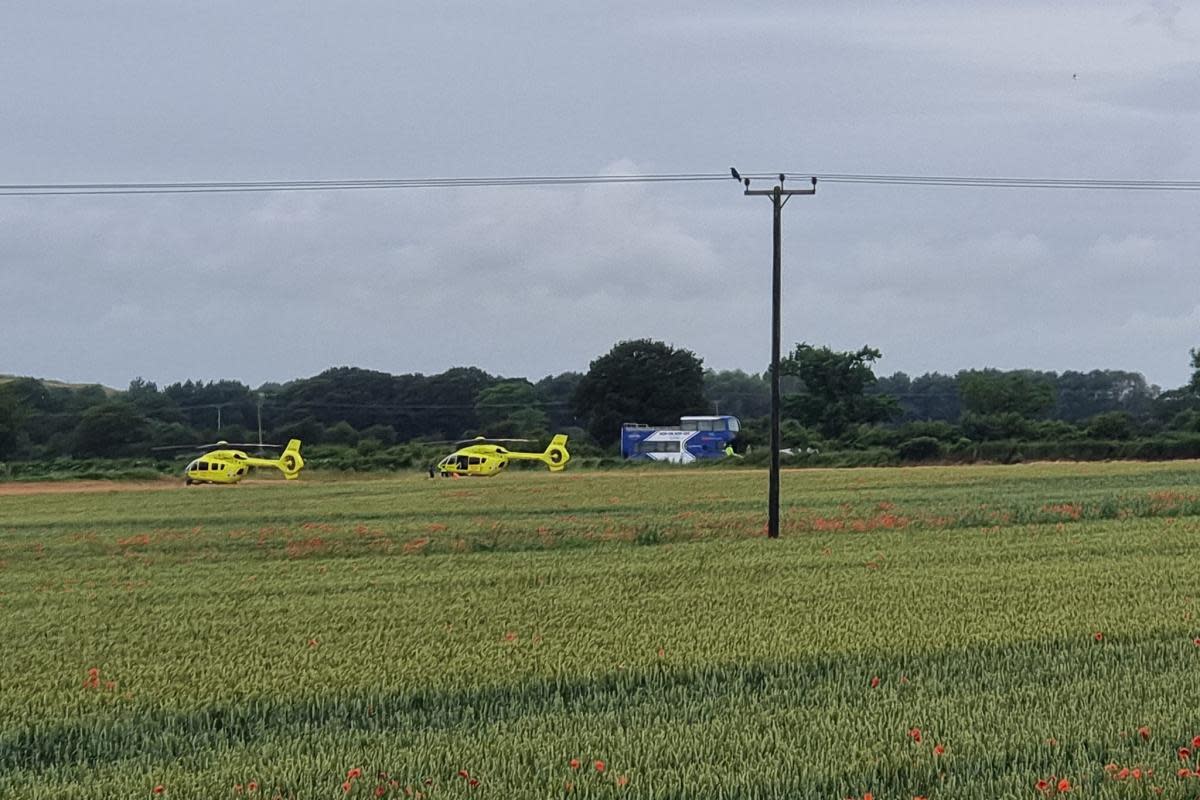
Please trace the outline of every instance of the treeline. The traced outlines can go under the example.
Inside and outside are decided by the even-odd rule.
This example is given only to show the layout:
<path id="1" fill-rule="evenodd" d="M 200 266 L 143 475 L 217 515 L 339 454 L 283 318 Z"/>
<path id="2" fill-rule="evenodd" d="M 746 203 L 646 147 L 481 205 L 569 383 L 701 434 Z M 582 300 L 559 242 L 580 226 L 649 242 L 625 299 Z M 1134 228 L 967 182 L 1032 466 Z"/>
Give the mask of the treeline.
<path id="1" fill-rule="evenodd" d="M 769 374 L 705 370 L 701 359 L 690 351 L 647 340 L 624 341 L 590 363 L 587 373 L 568 372 L 534 381 L 493 375 L 476 368 L 456 368 L 434 375 L 388 373 L 349 367 L 332 368 L 312 377 L 254 388 L 236 381 L 185 381 L 161 387 L 138 377 L 122 392 L 96 386 L 70 387 L 30 378 L 0 379 L 0 462 L 149 457 L 154 448 L 225 440 L 232 442 L 303 440 L 307 446 L 351 449 L 381 464 L 411 461 L 385 458 L 378 454 L 413 443 L 478 435 L 540 439 L 560 430 L 572 436 L 573 451 L 614 455 L 621 421 L 673 424 L 685 413 L 733 414 L 744 422 L 738 448 L 763 453 L 768 442 Z M 899 461 L 1043 458 L 1200 457 L 1200 354 L 1191 353 L 1196 375 L 1188 385 L 1165 391 L 1129 371 L 1063 372 L 968 370 L 952 375 L 929 373 L 914 378 L 902 373 L 876 378 L 871 365 L 881 355 L 870 347 L 847 353 L 801 343 L 782 365 L 784 446 L 813 461 L 892 463 Z"/>
<path id="2" fill-rule="evenodd" d="M 574 424 L 569 404 L 580 375 L 569 372 L 532 383 L 523 379 L 504 379 L 475 368 L 457 368 L 435 375 L 396 375 L 356 368 L 340 367 L 284 384 L 265 384 L 254 389 L 238 381 L 185 381 L 162 387 L 138 377 L 122 392 L 95 386 L 71 388 L 26 377 L 0 382 L 0 460 L 147 456 L 154 448 L 219 441 L 254 442 L 279 442 L 298 437 L 308 444 L 355 445 L 368 440 L 385 447 L 415 440 L 452 439 L 486 430 L 489 436 L 538 436 Z"/>

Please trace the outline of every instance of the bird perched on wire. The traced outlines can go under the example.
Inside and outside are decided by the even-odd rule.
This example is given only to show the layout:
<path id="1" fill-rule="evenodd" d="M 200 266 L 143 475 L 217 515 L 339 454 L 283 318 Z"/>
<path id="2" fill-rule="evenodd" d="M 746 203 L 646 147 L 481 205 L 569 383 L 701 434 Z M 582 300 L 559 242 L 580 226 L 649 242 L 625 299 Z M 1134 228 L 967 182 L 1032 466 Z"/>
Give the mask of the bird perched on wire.
<path id="1" fill-rule="evenodd" d="M 730 167 L 731 174 L 734 179 L 740 182 L 743 180 L 737 169 L 733 167 Z"/>

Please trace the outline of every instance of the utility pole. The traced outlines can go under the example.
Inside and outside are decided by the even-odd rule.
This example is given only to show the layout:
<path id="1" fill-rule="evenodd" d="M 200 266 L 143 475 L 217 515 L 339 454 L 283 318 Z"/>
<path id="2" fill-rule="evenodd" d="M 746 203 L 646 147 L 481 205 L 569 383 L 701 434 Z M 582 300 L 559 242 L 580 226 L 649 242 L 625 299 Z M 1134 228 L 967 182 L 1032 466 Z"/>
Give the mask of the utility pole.
<path id="1" fill-rule="evenodd" d="M 784 189 L 785 174 L 779 174 L 777 185 L 770 189 L 762 190 L 750 190 L 750 179 L 741 177 L 735 168 L 731 168 L 732 177 L 744 183 L 744 196 L 765 196 L 771 198 L 773 207 L 772 335 L 771 374 L 771 453 L 768 501 L 768 538 L 780 538 L 780 513 L 779 509 L 781 432 L 780 427 L 780 335 L 781 301 L 781 210 L 791 197 L 797 195 L 815 195 L 817 179 L 811 177 L 811 187 L 804 189 Z"/>

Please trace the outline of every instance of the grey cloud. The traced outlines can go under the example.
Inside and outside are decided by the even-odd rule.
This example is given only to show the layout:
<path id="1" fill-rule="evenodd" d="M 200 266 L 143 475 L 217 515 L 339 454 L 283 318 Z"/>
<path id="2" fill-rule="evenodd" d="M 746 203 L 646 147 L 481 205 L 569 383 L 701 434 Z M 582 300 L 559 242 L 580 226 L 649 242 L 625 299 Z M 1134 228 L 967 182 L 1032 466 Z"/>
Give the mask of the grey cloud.
<path id="1" fill-rule="evenodd" d="M 1195 177 L 1200 165 L 1195 49 L 1179 38 L 1195 28 L 1194 12 L 1162 5 L 1139 25 L 1108 4 L 918 2 L 906 4 L 761 3 L 739 7 L 704 1 L 681 13 L 650 3 L 399 4 L 374 0 L 331 6 L 260 2 L 16 5 L 0 30 L 1 182 L 381 177 L 629 171 L 790 170 L 1100 177 Z M 288 379 L 340 363 L 427 373 L 461 363 L 529 377 L 584 366 L 618 339 L 652 335 L 694 349 L 712 366 L 762 370 L 769 350 L 770 205 L 741 195 L 732 180 L 717 185 L 176 197 L 0 198 L 0 370 L 122 385 L 136 374 L 161 381 L 188 378 Z M 970 190 L 822 185 L 814 198 L 798 198 L 785 209 L 784 340 L 882 348 L 885 369 L 946 370 L 982 365 L 1138 369 L 1165 387 L 1187 380 L 1187 348 L 1196 346 L 1194 196 Z M 486 319 L 486 333 L 462 320 Z"/>
<path id="2" fill-rule="evenodd" d="M 1163 67 L 1152 74 L 1121 82 L 1121 86 L 1098 96 L 1102 101 L 1118 106 L 1170 115 L 1200 113 L 1200 61 L 1189 61 Z"/>

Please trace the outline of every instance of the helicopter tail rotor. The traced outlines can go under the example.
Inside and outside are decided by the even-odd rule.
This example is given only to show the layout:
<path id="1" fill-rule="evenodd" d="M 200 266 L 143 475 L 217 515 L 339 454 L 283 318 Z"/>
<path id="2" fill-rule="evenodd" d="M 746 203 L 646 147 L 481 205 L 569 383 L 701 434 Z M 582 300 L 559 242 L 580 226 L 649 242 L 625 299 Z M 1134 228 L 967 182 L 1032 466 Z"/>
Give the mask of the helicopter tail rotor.
<path id="1" fill-rule="evenodd" d="M 304 461 L 300 454 L 300 449 L 301 441 L 297 439 L 291 439 L 278 460 L 277 465 L 287 480 L 293 480 L 297 478 L 304 465 Z"/>
<path id="2" fill-rule="evenodd" d="M 562 471 L 571 457 L 566 448 L 567 436 L 560 434 L 553 437 L 543 456 L 551 472 L 555 472 Z"/>

